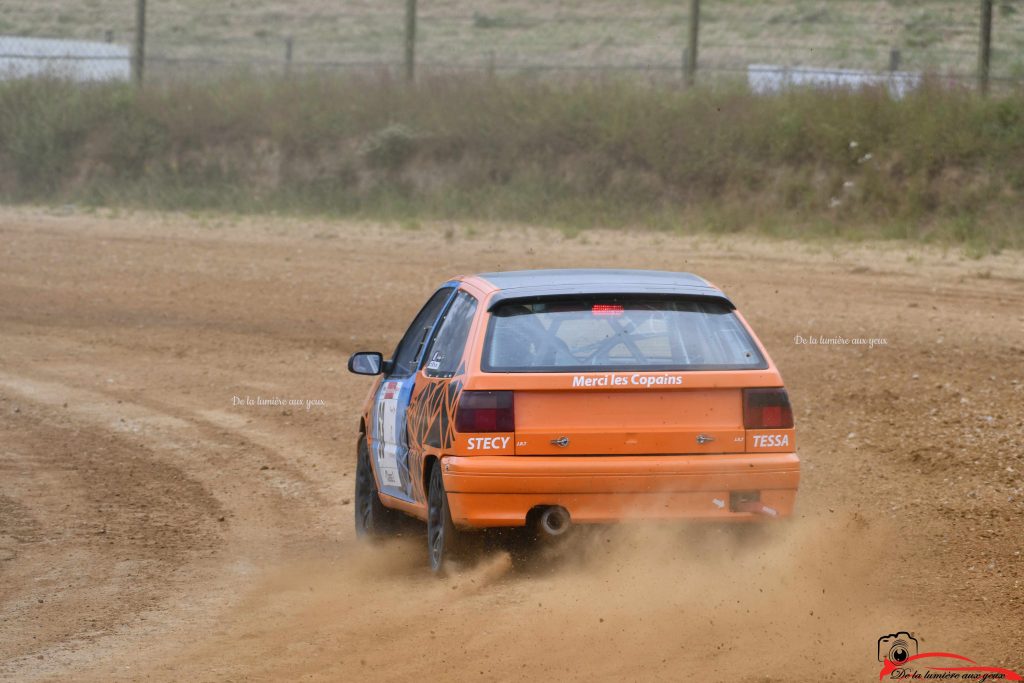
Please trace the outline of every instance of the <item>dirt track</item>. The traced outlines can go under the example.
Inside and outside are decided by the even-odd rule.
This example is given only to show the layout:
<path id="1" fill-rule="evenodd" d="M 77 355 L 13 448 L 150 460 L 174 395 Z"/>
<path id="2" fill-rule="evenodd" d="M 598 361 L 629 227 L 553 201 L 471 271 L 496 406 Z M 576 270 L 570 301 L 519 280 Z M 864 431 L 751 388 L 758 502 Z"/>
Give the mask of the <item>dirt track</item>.
<path id="1" fill-rule="evenodd" d="M 437 225 L 411 231 L 348 223 L 142 214 L 123 216 L 0 209 L 0 675 L 16 679 L 325 680 L 431 678 L 497 680 L 878 680 L 875 639 L 896 630 L 914 630 L 924 648 L 958 652 L 985 664 L 1024 669 L 1024 261 L 1018 253 L 974 261 L 936 251 L 805 246 L 760 241 L 600 233 L 569 239 L 556 232 Z M 627 527 L 580 539 L 557 560 L 520 573 L 499 553 L 445 581 L 429 577 L 419 537 L 365 549 L 353 541 L 351 495 L 356 414 L 369 382 L 344 373 L 345 357 L 356 348 L 389 350 L 431 288 L 453 273 L 527 267 L 611 265 L 696 271 L 727 289 L 758 331 L 785 376 L 794 402 L 804 474 L 798 518 L 753 545 L 700 529 Z M 876 347 L 795 344 L 796 336 L 885 337 Z M 233 396 L 324 400 L 312 408 L 233 405 Z"/>

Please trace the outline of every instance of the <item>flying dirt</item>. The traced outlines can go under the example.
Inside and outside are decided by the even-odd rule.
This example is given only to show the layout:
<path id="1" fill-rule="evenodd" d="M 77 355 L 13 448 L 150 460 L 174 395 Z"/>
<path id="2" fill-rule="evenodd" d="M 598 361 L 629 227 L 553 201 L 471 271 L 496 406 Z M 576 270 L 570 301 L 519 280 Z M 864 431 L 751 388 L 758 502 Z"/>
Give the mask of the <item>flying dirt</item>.
<path id="1" fill-rule="evenodd" d="M 961 653 L 984 665 L 1024 669 L 1024 476 L 1024 256 L 1009 252 L 976 260 L 936 248 L 867 244 L 815 244 L 646 232 L 596 231 L 574 235 L 517 226 L 426 224 L 414 230 L 371 223 L 300 219 L 6 208 L 0 216 L 0 676 L 16 680 L 397 680 L 425 674 L 442 680 L 557 680 L 870 681 L 878 678 L 877 640 L 887 634 L 912 631 L 924 649 Z M 629 524 L 581 530 L 522 563 L 498 544 L 442 579 L 426 567 L 425 534 L 415 523 L 398 539 L 360 544 L 352 531 L 357 418 L 370 381 L 345 372 L 345 359 L 356 350 L 390 351 L 426 295 L 454 274 L 526 268 L 614 267 L 694 271 L 730 292 L 770 352 L 790 389 L 803 470 L 795 517 L 755 533 L 691 524 Z"/>

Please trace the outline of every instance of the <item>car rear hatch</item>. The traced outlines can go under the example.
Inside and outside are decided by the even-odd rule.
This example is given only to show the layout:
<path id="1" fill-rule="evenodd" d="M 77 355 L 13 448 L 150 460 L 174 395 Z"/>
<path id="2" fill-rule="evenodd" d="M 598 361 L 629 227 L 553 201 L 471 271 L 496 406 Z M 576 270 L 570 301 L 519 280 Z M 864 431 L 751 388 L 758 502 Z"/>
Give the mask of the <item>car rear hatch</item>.
<path id="1" fill-rule="evenodd" d="M 743 422 L 742 390 L 692 387 L 630 390 L 591 390 L 543 391 L 527 390 L 515 392 L 515 451 L 516 455 L 620 454 L 682 454 L 743 452 L 745 448 L 745 432 Z"/>
<path id="2" fill-rule="evenodd" d="M 587 295 L 507 300 L 492 308 L 482 355 L 482 367 L 489 385 L 514 393 L 515 454 L 524 455 L 720 454 L 745 452 L 747 443 L 744 419 L 744 387 L 778 385 L 778 379 L 744 325 L 727 299 L 703 296 Z"/>

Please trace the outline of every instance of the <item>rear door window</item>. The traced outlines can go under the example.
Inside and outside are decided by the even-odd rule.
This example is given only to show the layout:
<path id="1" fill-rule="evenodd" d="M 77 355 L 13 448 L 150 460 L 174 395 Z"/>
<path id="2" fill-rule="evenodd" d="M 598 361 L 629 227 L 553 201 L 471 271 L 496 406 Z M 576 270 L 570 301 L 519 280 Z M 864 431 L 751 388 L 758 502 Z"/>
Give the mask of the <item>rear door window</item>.
<path id="1" fill-rule="evenodd" d="M 557 372 L 763 369 L 768 366 L 750 335 L 730 307 L 723 303 L 705 300 L 605 297 L 592 299 L 547 300 L 527 303 L 511 302 L 500 305 L 492 312 L 484 350 L 483 370 L 496 372 Z"/>
<path id="2" fill-rule="evenodd" d="M 411 375 L 418 367 L 424 345 L 440 314 L 444 305 L 452 295 L 453 289 L 449 287 L 443 287 L 433 295 L 419 312 L 400 342 L 394 354 L 394 368 L 390 377 L 405 377 Z"/>
<path id="3" fill-rule="evenodd" d="M 425 371 L 428 376 L 439 377 L 451 377 L 456 373 L 464 353 L 469 334 L 477 308 L 477 300 L 466 292 L 460 290 L 441 320 L 437 332 L 426 353 Z"/>

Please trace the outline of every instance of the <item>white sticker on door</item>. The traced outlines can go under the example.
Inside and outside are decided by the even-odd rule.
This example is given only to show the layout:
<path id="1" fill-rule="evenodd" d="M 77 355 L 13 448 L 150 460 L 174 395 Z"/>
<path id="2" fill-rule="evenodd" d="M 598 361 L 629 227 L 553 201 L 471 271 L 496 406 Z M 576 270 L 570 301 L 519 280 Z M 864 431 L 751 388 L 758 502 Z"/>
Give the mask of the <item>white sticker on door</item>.
<path id="1" fill-rule="evenodd" d="M 381 395 L 382 399 L 378 405 L 378 425 L 383 447 L 377 450 L 378 459 L 377 466 L 383 485 L 401 487 L 396 456 L 397 438 L 397 397 L 400 386 L 398 382 L 386 382 Z"/>

